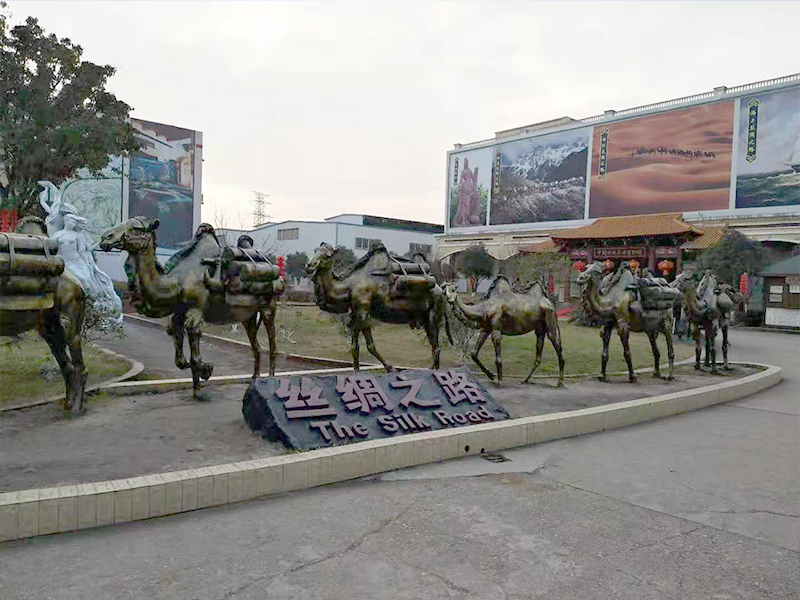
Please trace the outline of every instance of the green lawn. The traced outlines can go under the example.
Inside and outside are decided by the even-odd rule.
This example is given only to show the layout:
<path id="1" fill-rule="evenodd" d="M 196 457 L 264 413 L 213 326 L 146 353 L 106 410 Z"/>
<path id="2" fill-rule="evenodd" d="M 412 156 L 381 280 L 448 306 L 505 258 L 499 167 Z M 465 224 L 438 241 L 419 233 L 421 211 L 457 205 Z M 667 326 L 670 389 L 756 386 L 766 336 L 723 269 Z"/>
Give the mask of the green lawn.
<path id="1" fill-rule="evenodd" d="M 345 360 L 351 360 L 349 342 L 339 331 L 331 316 L 314 306 L 280 306 L 276 319 L 278 349 L 282 352 Z M 396 366 L 429 367 L 431 362 L 429 346 L 423 332 L 411 330 L 408 326 L 379 323 L 373 329 L 376 346 L 386 360 Z M 560 326 L 567 374 L 599 373 L 602 344 L 598 329 L 572 325 L 562 322 Z M 527 375 L 535 359 L 536 336 L 532 333 L 524 336 L 503 338 L 502 349 L 504 376 L 522 378 Z M 630 340 L 635 369 L 652 365 L 652 358 L 648 337 L 643 334 L 632 334 Z M 241 326 L 234 332 L 229 324 L 223 326 L 206 324 L 204 332 L 247 342 L 247 337 Z M 608 373 L 626 369 L 619 337 L 612 338 Z M 558 374 L 556 354 L 547 340 L 542 363 L 536 374 Z M 461 353 L 446 342 L 441 355 L 442 367 L 461 365 Z M 494 371 L 494 350 L 490 340 L 486 342 L 481 353 L 481 359 L 488 368 Z M 693 346 L 682 343 L 675 343 L 676 361 L 693 356 Z M 378 362 L 368 353 L 362 337 L 360 346 L 362 363 Z M 660 340 L 662 363 L 666 362 L 666 345 L 662 336 Z M 267 347 L 267 336 L 262 327 L 259 336 L 262 346 Z M 441 338 L 446 338 L 443 328 Z"/>
<path id="2" fill-rule="evenodd" d="M 21 336 L 19 343 L 7 338 L 1 338 L 4 344 L 0 349 L 0 403 L 25 399 L 45 398 L 65 393 L 64 382 L 57 364 L 46 342 L 34 332 L 27 332 Z M 121 375 L 129 370 L 129 364 L 125 361 L 101 352 L 84 341 L 83 354 L 88 372 L 88 386 Z"/>

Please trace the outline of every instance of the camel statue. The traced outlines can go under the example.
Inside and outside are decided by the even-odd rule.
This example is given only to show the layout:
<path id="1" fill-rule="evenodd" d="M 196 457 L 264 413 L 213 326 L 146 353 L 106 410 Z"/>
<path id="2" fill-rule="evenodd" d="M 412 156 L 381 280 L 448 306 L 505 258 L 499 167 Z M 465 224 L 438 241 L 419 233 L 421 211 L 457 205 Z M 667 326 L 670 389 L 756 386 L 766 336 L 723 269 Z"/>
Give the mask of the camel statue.
<path id="1" fill-rule="evenodd" d="M 674 380 L 674 352 L 672 338 L 673 305 L 680 293 L 677 289 L 662 285 L 656 280 L 635 278 L 627 262 L 623 261 L 613 284 L 607 294 L 600 294 L 598 289 L 603 272 L 602 264 L 595 262 L 589 265 L 576 280 L 581 287 L 581 297 L 584 308 L 588 316 L 596 318 L 603 326 L 601 334 L 603 346 L 600 380 L 607 381 L 606 370 L 609 354 L 609 346 L 612 330 L 616 328 L 621 341 L 631 383 L 636 382 L 629 344 L 630 332 L 643 332 L 648 335 L 654 358 L 654 377 L 660 377 L 660 352 L 657 345 L 658 333 L 663 333 L 667 342 L 669 365 L 668 380 Z"/>
<path id="2" fill-rule="evenodd" d="M 80 283 L 72 274 L 65 270 L 63 260 L 56 261 L 61 268 L 48 268 L 47 274 L 41 269 L 28 273 L 24 263 L 32 259 L 16 258 L 22 263 L 16 271 L 10 262 L 11 274 L 4 279 L 0 296 L 0 333 L 4 336 L 15 336 L 35 328 L 48 344 L 60 368 L 65 384 L 66 393 L 64 407 L 76 416 L 82 412 L 87 374 L 82 355 L 81 334 L 87 297 Z M 31 257 L 46 260 L 47 252 L 54 252 L 57 246 L 47 238 L 44 221 L 36 217 L 25 217 L 17 225 L 17 234 L 1 234 L 10 245 L 27 246 L 28 251 L 39 248 L 45 252 L 41 257 Z M 30 244 L 25 244 L 32 236 L 42 238 Z M 44 251 L 48 243 L 53 247 Z M 49 281 L 47 276 L 56 274 Z"/>
<path id="3" fill-rule="evenodd" d="M 390 256 L 383 244 L 376 244 L 364 257 L 342 274 L 335 274 L 333 268 L 334 247 L 324 242 L 317 249 L 314 256 L 304 266 L 314 283 L 317 306 L 324 311 L 336 314 L 350 314 L 351 350 L 355 370 L 359 370 L 359 334 L 363 334 L 369 352 L 390 372 L 393 367 L 377 351 L 372 334 L 370 318 L 389 323 L 408 323 L 412 328 L 423 327 L 431 347 L 433 369 L 438 369 L 440 364 L 439 330 L 444 319 L 447 335 L 451 340 L 443 292 L 430 272 L 427 263 Z"/>
<path id="4" fill-rule="evenodd" d="M 175 365 L 181 369 L 191 368 L 195 396 L 201 379 L 208 380 L 212 374 L 213 365 L 202 360 L 200 350 L 203 323 L 207 321 L 215 324 L 242 323 L 247 333 L 254 356 L 253 378 L 260 376 L 260 360 L 261 350 L 257 337 L 259 326 L 264 323 L 269 338 L 270 376 L 274 376 L 276 363 L 276 347 L 274 322 L 278 296 L 283 292 L 283 280 L 277 276 L 277 268 L 266 262 L 265 268 L 275 276 L 261 283 L 252 284 L 258 289 L 249 291 L 238 276 L 224 280 L 216 272 L 221 270 L 220 261 L 230 254 L 241 255 L 257 255 L 257 251 L 244 247 L 233 249 L 220 247 L 212 226 L 204 223 L 199 227 L 192 242 L 172 257 L 164 269 L 155 258 L 157 219 L 150 223 L 145 217 L 133 217 L 106 231 L 102 236 L 100 247 L 107 251 L 114 248 L 125 250 L 129 253 L 125 268 L 136 297 L 136 308 L 140 313 L 153 317 L 173 316 L 167 333 L 173 337 L 175 345 Z M 189 336 L 190 360 L 186 361 L 183 348 L 184 332 Z M 251 259 L 253 269 L 261 266 Z"/>
<path id="5" fill-rule="evenodd" d="M 725 370 L 729 369 L 728 356 L 728 333 L 731 311 L 744 297 L 730 285 L 718 283 L 715 274 L 707 269 L 699 285 L 695 286 L 693 278 L 690 274 L 679 276 L 674 283 L 684 296 L 683 307 L 683 314 L 692 327 L 692 333 L 696 346 L 696 356 L 695 369 L 700 370 L 702 349 L 701 338 L 705 338 L 705 366 L 710 367 L 711 374 L 718 374 L 716 363 L 716 348 L 715 343 L 717 332 L 722 329 L 722 347 Z"/>
<path id="6" fill-rule="evenodd" d="M 516 336 L 535 331 L 537 337 L 536 358 L 532 368 L 523 383 L 527 383 L 540 364 L 544 347 L 545 335 L 549 338 L 558 357 L 559 367 L 558 387 L 563 386 L 564 368 L 565 362 L 563 358 L 561 340 L 555 307 L 545 293 L 540 283 L 534 283 L 525 294 L 515 293 L 505 275 L 499 275 L 494 280 L 482 301 L 473 305 L 465 305 L 458 296 L 455 286 L 447 284 L 444 289 L 448 302 L 453 305 L 455 314 L 468 327 L 481 330 L 480 336 L 471 356 L 480 369 L 493 381 L 495 376 L 479 361 L 479 353 L 486 340 L 491 336 L 495 351 L 498 386 L 502 380 L 501 342 L 503 335 Z"/>

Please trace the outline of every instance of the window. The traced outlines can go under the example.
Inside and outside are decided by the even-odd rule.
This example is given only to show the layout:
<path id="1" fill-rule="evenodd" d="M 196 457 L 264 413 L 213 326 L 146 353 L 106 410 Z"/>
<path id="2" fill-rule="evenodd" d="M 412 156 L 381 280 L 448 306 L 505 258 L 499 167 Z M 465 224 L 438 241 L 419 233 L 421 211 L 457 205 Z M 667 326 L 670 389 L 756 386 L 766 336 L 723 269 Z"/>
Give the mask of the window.
<path id="1" fill-rule="evenodd" d="M 369 250 L 373 245 L 382 243 L 380 239 L 372 239 L 355 237 L 355 248 L 360 249 Z"/>
<path id="2" fill-rule="evenodd" d="M 432 245 L 427 244 L 415 243 L 409 243 L 409 251 L 411 254 L 418 253 L 422 254 L 427 257 L 431 256 L 432 252 Z"/>
<path id="3" fill-rule="evenodd" d="M 299 239 L 299 228 L 293 228 L 291 229 L 279 229 L 277 233 L 277 238 L 279 241 L 284 240 L 295 240 Z"/>

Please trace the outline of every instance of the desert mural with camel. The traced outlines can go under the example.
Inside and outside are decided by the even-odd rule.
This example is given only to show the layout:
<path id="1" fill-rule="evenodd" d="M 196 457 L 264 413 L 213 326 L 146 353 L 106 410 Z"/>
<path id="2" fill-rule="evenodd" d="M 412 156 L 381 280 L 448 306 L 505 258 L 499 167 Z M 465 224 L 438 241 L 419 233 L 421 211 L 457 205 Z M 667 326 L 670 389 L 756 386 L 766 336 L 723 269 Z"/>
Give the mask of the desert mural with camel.
<path id="1" fill-rule="evenodd" d="M 726 101 L 669 112 L 596 127 L 593 138 L 589 214 L 590 218 L 610 216 L 727 209 L 729 205 L 734 117 L 734 102 Z M 605 150 L 605 164 L 601 163 L 601 150 Z"/>

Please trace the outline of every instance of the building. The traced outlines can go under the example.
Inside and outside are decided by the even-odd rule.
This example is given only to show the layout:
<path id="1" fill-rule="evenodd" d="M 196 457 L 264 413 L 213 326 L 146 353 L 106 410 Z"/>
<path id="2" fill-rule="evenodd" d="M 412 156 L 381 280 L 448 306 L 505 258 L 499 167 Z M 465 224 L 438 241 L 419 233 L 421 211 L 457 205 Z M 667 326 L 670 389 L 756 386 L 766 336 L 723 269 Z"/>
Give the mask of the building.
<path id="1" fill-rule="evenodd" d="M 800 255 L 796 255 L 768 266 L 760 274 L 764 279 L 765 311 L 765 324 L 769 326 L 800 328 Z"/>
<path id="2" fill-rule="evenodd" d="M 225 244 L 234 245 L 239 236 L 245 233 L 253 238 L 256 247 L 276 255 L 286 255 L 305 252 L 310 258 L 321 243 L 326 242 L 336 247 L 343 246 L 354 251 L 357 257 L 363 256 L 369 249 L 372 243 L 381 242 L 391 252 L 401 255 L 416 252 L 422 253 L 429 257 L 433 256 L 434 244 L 434 235 L 442 233 L 445 229 L 442 225 L 367 215 L 355 214 L 342 214 L 319 221 L 308 221 L 294 220 L 265 224 L 250 230 L 218 229 L 217 234 Z"/>
<path id="3" fill-rule="evenodd" d="M 714 245 L 729 227 L 788 252 L 800 243 L 800 73 L 732 88 L 720 87 L 700 94 L 580 119 L 567 117 L 497 132 L 493 138 L 468 144 L 457 144 L 447 155 L 445 233 L 436 236 L 436 258 L 443 259 L 479 243 L 499 262 L 519 254 L 555 251 L 567 252 L 577 261 L 635 259 L 655 272 L 663 259 L 672 263 L 672 275 L 679 271 L 685 254 Z"/>

